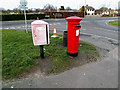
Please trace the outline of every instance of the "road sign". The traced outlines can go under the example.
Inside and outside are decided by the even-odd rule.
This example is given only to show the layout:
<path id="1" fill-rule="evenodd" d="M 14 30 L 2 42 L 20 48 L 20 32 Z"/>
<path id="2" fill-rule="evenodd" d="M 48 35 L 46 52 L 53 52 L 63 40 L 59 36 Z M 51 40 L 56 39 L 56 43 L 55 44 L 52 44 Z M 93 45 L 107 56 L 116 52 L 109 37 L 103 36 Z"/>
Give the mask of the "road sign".
<path id="1" fill-rule="evenodd" d="M 23 9 L 27 10 L 28 8 L 29 7 L 25 7 L 21 5 L 18 7 L 21 9 Z"/>
<path id="2" fill-rule="evenodd" d="M 24 9 L 25 22 L 26 33 L 28 33 L 27 25 L 26 14 L 26 8 L 28 7 L 26 7 L 28 3 L 27 0 L 20 0 L 20 6 L 19 7 L 23 9 Z"/>
<path id="3" fill-rule="evenodd" d="M 20 0 L 20 4 L 23 6 L 27 6 L 28 3 L 27 0 Z"/>

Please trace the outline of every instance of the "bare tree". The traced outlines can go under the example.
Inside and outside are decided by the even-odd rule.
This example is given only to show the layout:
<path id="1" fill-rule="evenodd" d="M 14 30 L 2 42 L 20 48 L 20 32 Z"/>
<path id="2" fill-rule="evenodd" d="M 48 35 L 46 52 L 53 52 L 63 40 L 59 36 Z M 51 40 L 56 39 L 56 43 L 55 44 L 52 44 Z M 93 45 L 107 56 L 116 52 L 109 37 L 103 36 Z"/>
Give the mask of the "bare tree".
<path id="1" fill-rule="evenodd" d="M 57 8 L 50 4 L 47 4 L 42 8 L 46 11 L 57 11 Z"/>
<path id="2" fill-rule="evenodd" d="M 81 11 L 84 11 L 85 10 L 85 6 L 82 6 L 81 9 Z"/>
<path id="3" fill-rule="evenodd" d="M 35 10 L 36 13 L 40 12 L 42 10 L 38 8 L 38 9 Z"/>
<path id="4" fill-rule="evenodd" d="M 107 7 L 102 7 L 98 10 L 105 11 L 109 10 L 108 9 Z"/>
<path id="5" fill-rule="evenodd" d="M 87 15 L 87 12 L 85 6 L 82 6 L 80 10 L 80 11 L 84 12 L 84 15 Z"/>
<path id="6" fill-rule="evenodd" d="M 70 6 L 66 7 L 66 10 L 73 10 L 69 7 Z"/>
<path id="7" fill-rule="evenodd" d="M 6 14 L 8 14 L 13 10 L 8 9 L 6 10 Z"/>
<path id="8" fill-rule="evenodd" d="M 17 8 L 14 8 L 13 11 L 15 13 L 20 13 L 21 10 Z"/>
<path id="9" fill-rule="evenodd" d="M 32 9 L 28 9 L 28 13 L 32 13 Z"/>

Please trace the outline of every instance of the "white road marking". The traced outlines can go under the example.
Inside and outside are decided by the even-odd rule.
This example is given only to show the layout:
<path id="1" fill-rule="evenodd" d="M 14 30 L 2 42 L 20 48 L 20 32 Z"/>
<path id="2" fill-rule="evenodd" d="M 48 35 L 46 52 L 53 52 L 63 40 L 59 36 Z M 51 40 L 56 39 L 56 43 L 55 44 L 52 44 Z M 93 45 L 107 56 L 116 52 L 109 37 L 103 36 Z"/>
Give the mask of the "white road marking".
<path id="1" fill-rule="evenodd" d="M 110 21 L 116 21 L 114 20 L 105 20 L 109 22 Z"/>
<path id="2" fill-rule="evenodd" d="M 58 23 L 56 24 L 60 24 L 62 23 Z"/>
<path id="3" fill-rule="evenodd" d="M 10 29 L 8 28 L 3 28 L 6 29 Z"/>
<path id="4" fill-rule="evenodd" d="M 107 31 L 112 32 L 117 32 L 119 31 L 111 30 L 106 29 Z M 93 28 L 102 30 L 102 29 L 97 27 L 93 27 Z M 104 30 L 105 30 L 105 29 L 104 28 Z"/>
<path id="5" fill-rule="evenodd" d="M 56 25 L 56 23 L 53 23 L 53 25 Z"/>
<path id="6" fill-rule="evenodd" d="M 114 20 L 106 20 L 105 22 L 108 26 L 109 24 L 109 22 L 112 21 L 116 21 Z"/>
<path id="7" fill-rule="evenodd" d="M 82 29 L 85 30 L 87 29 Z"/>
<path id="8" fill-rule="evenodd" d="M 108 37 L 102 36 L 91 34 L 84 33 L 80 32 L 80 34 L 91 35 L 91 36 L 100 37 L 111 40 L 118 42 L 118 40 L 114 39 Z M 63 29 L 63 31 L 64 31 L 64 30 Z"/>
<path id="9" fill-rule="evenodd" d="M 86 23 L 86 21 L 82 21 L 82 22 Z M 90 21 L 87 21 L 87 23 L 88 22 Z"/>
<path id="10" fill-rule="evenodd" d="M 84 33 L 80 32 L 80 34 L 91 35 L 91 36 L 100 37 L 111 40 L 118 42 L 118 40 L 114 39 L 108 37 L 102 36 L 91 34 Z M 63 29 L 63 31 L 64 31 L 64 30 Z"/>
<path id="11" fill-rule="evenodd" d="M 89 35 L 97 37 L 101 37 L 107 39 L 114 40 L 112 41 L 117 41 L 118 43 L 118 40 L 107 37 L 103 36 L 96 35 L 92 34 L 82 33 L 81 34 Z"/>
<path id="12" fill-rule="evenodd" d="M 85 76 L 87 74 L 84 73 L 83 75 Z"/>
<path id="13" fill-rule="evenodd" d="M 52 24 L 48 24 L 51 25 L 60 25 L 62 23 L 54 23 Z"/>
<path id="14" fill-rule="evenodd" d="M 107 26 L 108 24 L 109 26 L 108 22 L 105 22 Z"/>
<path id="15" fill-rule="evenodd" d="M 17 29 L 14 27 L 10 27 L 10 29 Z"/>
<path id="16" fill-rule="evenodd" d="M 21 27 L 16 27 L 19 28 L 23 28 Z"/>
<path id="17" fill-rule="evenodd" d="M 12 85 L 11 88 L 14 88 Z"/>

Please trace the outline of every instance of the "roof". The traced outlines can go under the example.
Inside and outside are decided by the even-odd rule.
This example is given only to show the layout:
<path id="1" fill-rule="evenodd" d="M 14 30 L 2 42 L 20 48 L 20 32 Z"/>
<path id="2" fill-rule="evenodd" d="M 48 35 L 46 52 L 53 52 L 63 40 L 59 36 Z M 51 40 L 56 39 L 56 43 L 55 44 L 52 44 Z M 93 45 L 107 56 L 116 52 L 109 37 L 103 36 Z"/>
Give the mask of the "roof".
<path id="1" fill-rule="evenodd" d="M 42 20 L 36 20 L 34 21 L 30 24 L 35 25 L 39 25 L 39 24 L 43 25 L 47 25 L 48 23 Z"/>
<path id="2" fill-rule="evenodd" d="M 82 19 L 82 18 L 74 16 L 72 16 L 65 19 L 68 21 L 76 22 L 80 22 Z"/>
<path id="3" fill-rule="evenodd" d="M 86 5 L 85 8 L 87 9 L 96 10 L 91 6 Z"/>

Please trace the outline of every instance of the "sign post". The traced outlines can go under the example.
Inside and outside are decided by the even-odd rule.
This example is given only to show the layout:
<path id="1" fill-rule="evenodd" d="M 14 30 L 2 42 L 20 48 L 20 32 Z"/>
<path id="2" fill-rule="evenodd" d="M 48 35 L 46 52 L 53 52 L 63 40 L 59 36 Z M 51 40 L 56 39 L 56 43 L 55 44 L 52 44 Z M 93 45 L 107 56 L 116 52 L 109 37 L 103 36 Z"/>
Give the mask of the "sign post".
<path id="1" fill-rule="evenodd" d="M 44 57 L 43 45 L 40 45 L 40 54 L 41 58 L 45 58 Z"/>
<path id="2" fill-rule="evenodd" d="M 26 33 L 28 33 L 27 25 L 26 14 L 26 8 L 28 7 L 26 7 L 28 3 L 27 0 L 20 0 L 20 8 L 24 9 L 25 22 Z"/>

